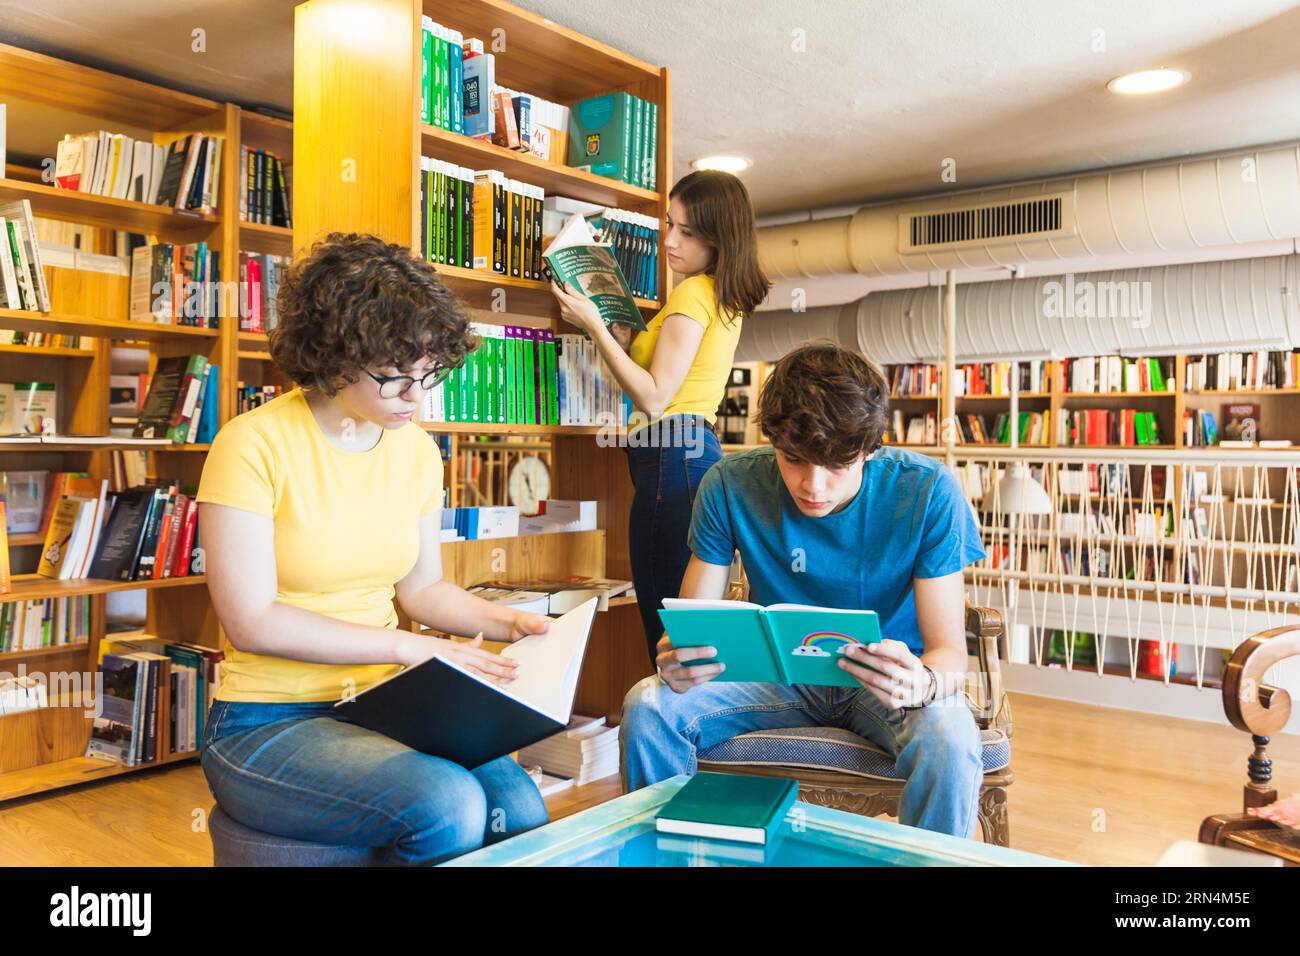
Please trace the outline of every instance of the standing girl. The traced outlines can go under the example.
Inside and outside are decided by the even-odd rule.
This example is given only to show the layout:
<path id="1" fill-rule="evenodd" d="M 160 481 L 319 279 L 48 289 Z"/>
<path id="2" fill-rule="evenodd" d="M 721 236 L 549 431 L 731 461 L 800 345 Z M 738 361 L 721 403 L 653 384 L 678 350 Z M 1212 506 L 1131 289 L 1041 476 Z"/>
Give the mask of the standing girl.
<path id="1" fill-rule="evenodd" d="M 657 613 L 664 597 L 676 597 L 690 556 L 687 538 L 695 492 L 706 471 L 723 456 L 713 426 L 733 364 L 743 319 L 761 303 L 771 285 L 758 264 L 755 218 L 746 188 L 736 176 L 718 171 L 696 171 L 679 180 L 671 191 L 664 243 L 669 268 L 680 278 L 660 312 L 632 339 L 622 326 L 607 328 L 592 302 L 553 285 L 564 318 L 587 333 L 636 409 L 629 421 L 627 439 L 628 464 L 635 489 L 628 525 L 634 583 L 652 667 L 663 628 Z"/>

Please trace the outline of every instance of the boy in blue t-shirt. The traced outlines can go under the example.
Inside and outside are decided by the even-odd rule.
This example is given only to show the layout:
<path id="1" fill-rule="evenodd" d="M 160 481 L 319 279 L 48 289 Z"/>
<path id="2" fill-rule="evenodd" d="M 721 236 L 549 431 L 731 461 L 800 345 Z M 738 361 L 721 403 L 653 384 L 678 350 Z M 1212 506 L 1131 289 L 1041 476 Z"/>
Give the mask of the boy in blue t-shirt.
<path id="1" fill-rule="evenodd" d="M 901 823 L 961 836 L 973 836 L 982 770 L 981 738 L 963 692 L 967 666 L 963 569 L 985 555 L 973 515 L 952 473 L 937 459 L 880 445 L 888 415 L 888 385 L 877 366 L 831 342 L 816 342 L 789 353 L 776 365 L 760 392 L 758 424 L 772 445 L 728 456 L 709 469 L 697 492 L 689 537 L 692 556 L 679 593 L 682 598 L 716 599 L 725 596 L 734 551 L 738 550 L 749 581 L 751 601 L 763 605 L 786 602 L 877 611 L 884 639 L 878 644 L 852 648 L 839 663 L 861 688 L 712 681 L 726 664 L 690 666 L 693 660 L 716 656 L 712 647 L 674 647 L 667 633 L 658 641 L 657 674 L 634 685 L 624 702 L 621 738 L 625 792 L 695 769 L 697 753 L 741 733 L 774 728 L 833 726 L 847 728 L 888 751 L 907 780 L 898 809 Z"/>

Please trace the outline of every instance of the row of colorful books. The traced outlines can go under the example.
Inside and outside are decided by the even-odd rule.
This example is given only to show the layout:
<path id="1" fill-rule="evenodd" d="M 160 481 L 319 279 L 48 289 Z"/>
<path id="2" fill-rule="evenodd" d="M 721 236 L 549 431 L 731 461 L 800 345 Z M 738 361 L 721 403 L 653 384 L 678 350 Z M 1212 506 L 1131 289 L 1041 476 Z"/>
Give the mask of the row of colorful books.
<path id="1" fill-rule="evenodd" d="M 1288 351 L 1262 351 L 1243 353 L 1224 353 L 1188 356 L 1185 363 L 1184 391 L 1295 388 L 1300 382 L 1300 348 Z"/>
<path id="2" fill-rule="evenodd" d="M 202 571 L 198 545 L 197 506 L 191 494 L 183 493 L 180 484 L 161 479 L 116 493 L 109 491 L 109 481 L 59 472 L 59 482 L 37 574 L 56 580 L 93 578 L 121 581 L 152 580 L 187 576 Z"/>
<path id="3" fill-rule="evenodd" d="M 1023 393 L 1047 393 L 1051 391 L 1052 362 L 1043 360 L 1031 360 L 1018 363 L 1003 362 L 975 363 L 956 366 L 954 380 L 955 395 L 1010 395 L 1013 364 L 1019 367 L 1019 391 Z M 938 367 L 926 366 L 934 369 L 937 378 Z"/>
<path id="4" fill-rule="evenodd" d="M 1123 409 L 1070 409 L 1062 411 L 1057 438 L 1058 446 L 1148 446 L 1161 444 L 1161 434 L 1157 417 L 1154 412 L 1127 408 Z"/>
<path id="5" fill-rule="evenodd" d="M 162 756 L 159 748 L 161 717 L 165 705 L 168 714 L 168 754 L 188 753 L 197 750 L 203 739 L 207 715 L 219 686 L 219 664 L 223 657 L 222 652 L 197 645 L 155 638 L 135 639 L 108 639 L 100 663 L 104 689 L 102 715 L 95 717 L 86 755 L 131 766 L 150 763 Z"/>
<path id="6" fill-rule="evenodd" d="M 889 379 L 891 397 L 903 398 L 912 397 L 938 397 L 941 372 L 938 366 L 931 364 L 901 364 L 888 367 L 886 374 Z"/>
<path id="7" fill-rule="evenodd" d="M 272 385 L 257 386 L 247 384 L 241 380 L 237 382 L 236 401 L 236 414 L 240 414 L 265 404 L 282 394 L 283 390 L 280 386 Z"/>
<path id="8" fill-rule="evenodd" d="M 186 134 L 165 145 L 158 145 L 123 134 L 101 131 L 79 134 L 68 134 L 58 143 L 55 168 L 56 187 L 98 195 L 172 207 L 181 210 L 211 213 L 218 204 L 224 137 L 199 133 Z"/>
<path id="9" fill-rule="evenodd" d="M 1162 392 L 1172 391 L 1174 387 L 1173 358 L 1138 358 L 1110 355 L 1067 359 L 1062 360 L 1064 389 L 1067 393 Z"/>
<path id="10" fill-rule="evenodd" d="M 160 241 L 135 247 L 131 256 L 130 301 L 129 317 L 132 321 L 180 325 L 215 329 L 220 327 L 221 317 L 236 305 L 221 300 L 221 252 L 210 247 L 206 241 L 181 245 Z"/>
<path id="11" fill-rule="evenodd" d="M 89 642 L 92 623 L 90 594 L 10 601 L 0 605 L 0 653 L 82 644 Z"/>
<path id="12" fill-rule="evenodd" d="M 422 25 L 421 121 L 454 132 L 533 155 L 545 161 L 563 165 L 567 156 L 570 108 L 529 92 L 512 89 L 496 84 L 496 54 L 487 52 L 481 38 L 465 38 L 462 34 L 423 16 Z"/>
<path id="13" fill-rule="evenodd" d="M 973 444 L 1010 444 L 1011 415 L 1007 412 L 995 415 L 991 427 L 987 416 L 973 414 L 957 415 L 961 442 Z M 1048 445 L 1050 437 L 1050 412 L 1020 411 L 1018 417 L 1017 443 L 1021 445 Z"/>
<path id="14" fill-rule="evenodd" d="M 651 216 L 610 207 L 591 223 L 600 233 L 601 241 L 611 244 L 614 256 L 633 295 L 657 301 L 659 290 L 658 278 L 659 220 Z"/>
<path id="15" fill-rule="evenodd" d="M 425 421 L 560 425 L 626 424 L 628 408 L 621 389 L 590 340 L 580 334 L 557 334 L 547 329 L 470 323 L 480 340 L 478 348 L 469 354 L 466 363 L 426 396 L 421 415 Z"/>
<path id="16" fill-rule="evenodd" d="M 29 311 L 50 312 L 51 306 L 41 256 L 39 242 L 29 200 L 24 199 L 0 205 L 0 308 Z"/>
<path id="17" fill-rule="evenodd" d="M 281 276 L 291 263 L 291 257 L 264 253 L 253 253 L 241 251 L 239 255 L 240 309 L 239 327 L 241 331 L 267 332 L 278 326 L 278 292 Z"/>
<path id="18" fill-rule="evenodd" d="M 264 149 L 254 149 L 245 144 L 240 145 L 240 181 L 243 185 L 240 196 L 239 216 L 242 221 L 284 227 L 292 227 L 290 188 L 286 180 L 285 167 L 281 156 Z"/>
<path id="19" fill-rule="evenodd" d="M 159 359 L 150 382 L 150 387 L 133 433 L 135 438 L 164 438 L 183 443 L 208 443 L 216 436 L 220 388 L 220 368 L 200 354 L 187 356 L 172 356 Z"/>

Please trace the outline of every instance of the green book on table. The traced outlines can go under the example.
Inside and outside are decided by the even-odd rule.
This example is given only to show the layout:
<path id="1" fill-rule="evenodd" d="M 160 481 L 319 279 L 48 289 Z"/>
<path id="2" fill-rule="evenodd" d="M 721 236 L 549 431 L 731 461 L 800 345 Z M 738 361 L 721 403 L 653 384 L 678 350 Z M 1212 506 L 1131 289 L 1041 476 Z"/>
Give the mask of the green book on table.
<path id="1" fill-rule="evenodd" d="M 837 664 L 848 646 L 870 644 L 882 640 L 878 616 L 874 611 L 812 607 L 803 605 L 781 604 L 765 607 L 745 602 L 665 598 L 659 615 L 674 648 L 709 646 L 718 650 L 716 657 L 689 662 L 691 667 L 720 662 L 727 666 L 715 680 L 854 687 L 861 686 Z"/>
<path id="2" fill-rule="evenodd" d="M 788 778 L 698 772 L 660 810 L 656 818 L 656 829 L 660 832 L 767 845 L 771 840 L 797 796 L 797 782 Z"/>

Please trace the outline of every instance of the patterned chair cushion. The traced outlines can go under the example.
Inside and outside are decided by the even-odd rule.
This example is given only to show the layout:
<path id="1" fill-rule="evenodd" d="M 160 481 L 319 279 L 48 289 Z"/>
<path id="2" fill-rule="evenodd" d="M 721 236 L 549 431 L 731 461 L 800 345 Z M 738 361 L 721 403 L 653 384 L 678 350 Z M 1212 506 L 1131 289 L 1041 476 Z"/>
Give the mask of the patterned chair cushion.
<path id="1" fill-rule="evenodd" d="M 767 765 L 842 772 L 857 776 L 887 780 L 903 780 L 892 758 L 883 750 L 871 742 L 846 729 L 821 727 L 817 728 L 792 728 L 752 732 L 736 736 L 698 753 L 699 761 L 737 765 Z M 981 730 L 984 773 L 996 772 L 1008 767 L 1011 757 L 1011 742 L 1001 730 Z"/>

